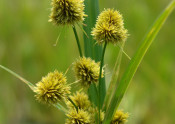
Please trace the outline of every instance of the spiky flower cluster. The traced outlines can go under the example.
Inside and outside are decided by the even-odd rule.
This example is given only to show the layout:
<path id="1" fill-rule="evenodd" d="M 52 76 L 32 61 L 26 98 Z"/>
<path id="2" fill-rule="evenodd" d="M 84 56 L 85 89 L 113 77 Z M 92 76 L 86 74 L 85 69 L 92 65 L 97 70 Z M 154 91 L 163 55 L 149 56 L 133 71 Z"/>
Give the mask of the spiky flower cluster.
<path id="1" fill-rule="evenodd" d="M 101 110 L 90 101 L 87 94 L 83 92 L 77 92 L 70 96 L 70 87 L 67 83 L 66 77 L 61 73 L 56 70 L 56 71 L 49 73 L 47 76 L 43 77 L 41 81 L 37 83 L 33 91 L 36 92 L 36 99 L 41 102 L 53 105 L 63 100 L 67 106 L 67 109 L 61 104 L 57 104 L 56 108 L 57 107 L 65 112 L 67 117 L 65 124 L 96 124 L 98 120 L 98 123 L 103 123 L 105 112 Z M 107 9 L 102 12 L 98 17 L 95 27 L 92 32 L 92 35 L 98 44 L 108 43 L 117 44 L 118 42 L 125 41 L 128 35 L 127 31 L 124 27 L 123 19 L 121 14 L 113 9 Z M 49 21 L 54 23 L 56 25 L 70 25 L 74 26 L 74 24 L 84 20 L 85 15 L 84 10 L 84 0 L 52 0 L 52 7 Z M 104 74 L 104 70 L 102 68 L 102 75 L 101 73 L 100 62 L 96 63 L 92 58 L 80 57 L 77 61 L 73 63 L 74 67 L 74 71 L 77 79 L 83 87 L 88 88 L 93 82 L 97 83 L 99 79 L 99 72 L 103 78 Z M 109 124 L 123 124 L 127 121 L 128 115 L 127 113 L 122 113 L 124 112 L 120 110 L 115 113 L 113 118 Z M 100 98 L 101 93 L 98 97 Z M 79 41 L 76 42 L 79 44 Z M 80 52 L 81 54 L 81 49 Z"/>
<path id="2" fill-rule="evenodd" d="M 77 112 L 76 109 L 73 109 L 69 110 L 69 113 L 65 115 L 69 118 L 67 119 L 65 124 L 91 124 L 90 121 L 90 117 L 89 113 L 88 113 L 85 111 L 81 109 L 80 108 Z"/>
<path id="3" fill-rule="evenodd" d="M 100 63 L 96 63 L 95 61 L 90 58 L 87 58 L 83 57 L 81 58 L 74 63 L 74 69 L 77 79 L 80 80 L 81 84 L 81 85 L 85 87 L 90 86 L 91 83 L 93 82 L 97 82 L 99 78 L 100 66 L 99 67 Z M 103 74 L 102 75 L 103 77 Z"/>
<path id="4" fill-rule="evenodd" d="M 60 100 L 64 100 L 66 99 L 68 94 L 70 94 L 70 86 L 67 85 L 67 81 L 65 76 L 64 78 L 64 75 L 56 70 L 55 71 L 50 73 L 45 77 L 43 77 L 41 81 L 37 83 L 35 89 L 36 95 L 35 95 L 37 100 L 44 103 L 50 104 L 54 104 L 60 101 Z"/>
<path id="5" fill-rule="evenodd" d="M 66 103 L 69 109 L 68 113 L 67 114 L 68 119 L 66 120 L 66 124 L 92 124 L 89 122 L 93 122 L 91 120 L 91 113 L 89 113 L 89 109 L 91 106 L 91 104 L 89 100 L 87 95 L 83 92 L 75 92 L 77 93 L 72 96 L 70 96 L 70 98 L 78 108 L 78 111 L 76 110 L 74 105 L 71 105 L 73 104 L 69 101 Z"/>
<path id="6" fill-rule="evenodd" d="M 67 122 L 66 124 L 95 124 L 96 113 L 98 113 L 98 109 L 97 108 L 93 108 L 91 103 L 88 98 L 88 95 L 86 93 L 82 92 L 75 92 L 77 93 L 72 96 L 70 96 L 70 98 L 78 108 L 78 111 L 76 111 L 75 106 L 70 102 L 69 101 L 66 103 L 69 109 L 67 115 L 68 118 L 66 122 Z M 101 122 L 103 121 L 104 117 L 104 112 L 100 111 L 100 118 Z"/>
<path id="7" fill-rule="evenodd" d="M 98 17 L 95 27 L 92 31 L 92 35 L 99 45 L 105 42 L 115 44 L 122 41 L 126 41 L 125 40 L 127 37 L 128 36 L 127 31 L 124 27 L 123 19 L 121 14 L 113 9 L 105 9 Z"/>
<path id="8" fill-rule="evenodd" d="M 127 122 L 127 118 L 129 117 L 128 113 L 124 113 L 122 110 L 118 110 L 118 112 L 117 110 L 111 122 L 111 124 L 125 124 L 123 123 Z"/>
<path id="9" fill-rule="evenodd" d="M 75 92 L 77 93 L 72 95 L 74 96 L 70 96 L 70 98 L 75 104 L 79 109 L 88 110 L 91 105 L 91 104 L 88 98 L 87 94 L 86 94 L 83 92 Z M 73 109 L 74 107 L 70 101 L 68 101 L 67 104 L 68 108 Z"/>
<path id="10" fill-rule="evenodd" d="M 52 7 L 49 21 L 54 23 L 55 25 L 59 25 L 72 24 L 72 25 L 76 23 L 84 20 L 84 16 L 86 16 L 84 12 L 84 0 L 52 0 Z"/>

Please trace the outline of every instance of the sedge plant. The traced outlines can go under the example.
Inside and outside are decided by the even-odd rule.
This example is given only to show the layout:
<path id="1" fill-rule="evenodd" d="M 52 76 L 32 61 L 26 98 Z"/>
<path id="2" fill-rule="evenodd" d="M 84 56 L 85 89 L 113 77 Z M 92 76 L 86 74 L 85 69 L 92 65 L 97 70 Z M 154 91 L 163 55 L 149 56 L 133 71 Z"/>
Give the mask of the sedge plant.
<path id="1" fill-rule="evenodd" d="M 56 26 L 63 26 L 67 25 L 72 27 L 75 36 L 77 47 L 80 55 L 76 57 L 76 61 L 72 63 L 76 79 L 75 82 L 76 84 L 81 86 L 82 89 L 79 90 L 74 93 L 71 93 L 72 84 L 67 82 L 66 73 L 60 72 L 57 69 L 53 72 L 49 72 L 48 75 L 42 77 L 41 81 L 34 84 L 28 81 L 21 76 L 7 68 L 1 65 L 0 67 L 15 76 L 28 85 L 35 94 L 36 100 L 42 103 L 53 106 L 59 109 L 67 116 L 65 124 L 122 124 L 126 123 L 130 113 L 125 112 L 122 110 L 118 110 L 118 106 L 119 106 L 128 86 L 139 66 L 143 58 L 159 31 L 170 14 L 173 10 L 175 6 L 175 0 L 172 1 L 167 7 L 160 15 L 152 26 L 150 30 L 143 40 L 133 56 L 131 58 L 125 53 L 123 49 L 129 35 L 127 30 L 124 25 L 124 20 L 122 14 L 118 11 L 114 9 L 105 9 L 101 12 L 99 12 L 99 7 L 98 0 L 52 0 L 51 3 L 52 8 L 51 13 L 49 17 L 49 22 L 51 22 Z M 108 89 L 106 88 L 105 79 L 105 68 L 104 66 L 105 54 L 108 44 L 112 44 L 120 47 L 120 49 L 112 75 L 109 85 Z M 120 65 L 122 58 L 122 54 L 125 54 L 130 60 L 129 64 L 120 81 L 118 77 L 120 70 Z M 77 33 L 76 26 L 79 26 L 83 34 L 84 52 L 82 51 L 83 49 L 80 43 L 81 42 Z M 83 28 L 81 28 L 82 24 Z"/>

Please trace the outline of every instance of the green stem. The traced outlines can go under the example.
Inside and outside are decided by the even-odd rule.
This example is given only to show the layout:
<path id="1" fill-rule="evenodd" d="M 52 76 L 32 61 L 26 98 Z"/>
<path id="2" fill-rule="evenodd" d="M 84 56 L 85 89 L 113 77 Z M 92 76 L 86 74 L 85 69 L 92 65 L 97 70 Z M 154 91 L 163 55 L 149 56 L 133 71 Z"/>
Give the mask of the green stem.
<path id="1" fill-rule="evenodd" d="M 113 116 L 115 111 L 118 107 L 127 89 L 129 84 L 137 70 L 141 62 L 147 51 L 157 35 L 164 23 L 172 11 L 175 7 L 175 0 L 173 0 L 170 4 L 163 12 L 155 22 L 152 27 L 151 29 L 140 45 L 135 54 L 132 58 L 122 77 L 118 86 L 115 90 L 114 93 L 116 94 L 114 94 L 107 110 L 105 114 L 105 118 L 104 119 L 103 124 L 109 124 L 112 119 Z"/>
<path id="2" fill-rule="evenodd" d="M 78 36 L 75 26 L 74 25 L 72 26 L 74 33 L 77 43 L 80 56 L 81 58 L 82 56 L 82 52 L 81 47 Z"/>
<path id="3" fill-rule="evenodd" d="M 68 99 L 73 105 L 76 109 L 77 113 L 78 112 L 78 108 L 69 96 Z"/>
<path id="4" fill-rule="evenodd" d="M 107 44 L 107 42 L 105 42 L 104 47 L 102 52 L 101 61 L 100 68 L 99 81 L 99 96 L 98 94 L 99 98 L 98 106 L 99 108 L 98 107 L 99 111 L 99 124 L 100 124 L 100 116 L 101 102 L 101 95 L 100 97 L 102 90 L 101 92 L 102 86 L 101 82 L 102 84 L 102 70 L 104 61 L 104 57 Z"/>
<path id="5" fill-rule="evenodd" d="M 103 106 L 103 110 L 106 110 L 110 102 L 115 90 L 118 85 L 119 81 L 118 80 L 120 68 L 122 57 L 123 50 L 125 43 L 125 41 L 124 41 L 121 46 L 119 51 L 118 56 L 116 60 L 116 61 L 113 71 L 110 83 L 108 88 L 107 91 L 105 98 L 105 100 Z"/>

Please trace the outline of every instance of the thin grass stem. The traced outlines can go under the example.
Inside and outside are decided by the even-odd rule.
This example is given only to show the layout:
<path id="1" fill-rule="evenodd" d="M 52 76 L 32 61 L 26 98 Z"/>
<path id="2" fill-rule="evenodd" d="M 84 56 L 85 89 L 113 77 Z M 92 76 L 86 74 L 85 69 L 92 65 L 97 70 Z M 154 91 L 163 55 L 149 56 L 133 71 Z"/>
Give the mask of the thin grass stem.
<path id="1" fill-rule="evenodd" d="M 117 87 L 119 82 L 118 80 L 120 68 L 122 57 L 122 53 L 123 53 L 122 49 L 124 48 L 125 42 L 125 40 L 122 44 L 118 54 L 118 56 L 116 60 L 116 61 L 113 71 L 110 83 L 108 88 L 107 91 L 105 98 L 105 100 L 103 106 L 103 110 L 106 110 L 107 109 L 112 97 L 114 94 L 114 92 L 116 88 Z"/>
<path id="2" fill-rule="evenodd" d="M 80 25 L 81 24 L 77 23 L 78 27 L 82 30 L 86 37 L 89 38 L 89 37 L 86 32 Z"/>
<path id="3" fill-rule="evenodd" d="M 68 97 L 68 99 L 73 105 L 76 109 L 77 113 L 78 112 L 78 108 L 70 97 Z"/>
<path id="4" fill-rule="evenodd" d="M 82 52 L 80 43 L 76 29 L 74 25 L 72 26 L 74 33 L 77 43 L 78 48 L 79 52 L 81 58 L 82 56 Z"/>
<path id="5" fill-rule="evenodd" d="M 98 94 L 99 98 L 98 106 L 99 112 L 99 124 L 100 124 L 100 116 L 101 102 L 101 95 L 100 97 L 102 90 L 101 92 L 102 86 L 101 82 L 102 84 L 102 70 L 104 61 L 104 57 L 107 44 L 107 42 L 105 42 L 104 47 L 102 52 L 101 61 L 100 68 L 99 81 L 99 96 Z"/>

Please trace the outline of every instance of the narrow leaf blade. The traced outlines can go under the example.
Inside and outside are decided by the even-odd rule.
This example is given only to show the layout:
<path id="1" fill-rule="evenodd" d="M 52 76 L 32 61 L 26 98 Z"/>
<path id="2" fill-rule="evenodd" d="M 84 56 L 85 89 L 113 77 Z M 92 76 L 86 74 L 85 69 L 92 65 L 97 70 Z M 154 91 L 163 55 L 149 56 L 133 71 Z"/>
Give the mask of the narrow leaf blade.
<path id="1" fill-rule="evenodd" d="M 35 86 L 31 83 L 22 77 L 11 70 L 1 65 L 0 64 L 0 68 L 1 68 L 8 72 L 20 80 L 25 83 L 26 83 L 33 91 Z"/>
<path id="2" fill-rule="evenodd" d="M 128 67 L 127 68 L 119 84 L 119 85 L 115 91 L 115 95 L 114 95 L 107 111 L 106 112 L 105 118 L 103 123 L 105 124 L 109 124 L 112 118 L 115 111 L 118 107 L 124 95 L 129 84 L 135 73 L 143 58 L 153 41 L 158 33 L 160 29 L 161 28 L 168 17 L 173 10 L 175 6 L 175 0 L 173 0 L 169 5 L 163 12 L 155 22 L 152 27 L 151 29 L 139 47 L 134 56 L 131 60 Z"/>
<path id="3" fill-rule="evenodd" d="M 107 109 L 112 97 L 114 94 L 114 92 L 117 87 L 119 82 L 118 79 L 120 69 L 121 59 L 122 61 L 123 47 L 124 47 L 125 43 L 126 42 L 123 42 L 122 47 L 122 48 L 120 48 L 117 58 L 115 64 L 112 75 L 109 87 L 108 87 L 104 102 L 103 109 L 104 110 L 106 110 Z"/>
<path id="4" fill-rule="evenodd" d="M 83 27 L 88 36 L 88 38 L 84 33 L 84 45 L 85 55 L 86 57 L 90 57 L 96 61 L 97 62 L 101 60 L 102 48 L 103 47 L 98 45 L 94 42 L 96 42 L 91 35 L 92 28 L 95 26 L 96 20 L 99 14 L 99 5 L 98 0 L 85 0 L 85 14 L 89 15 L 88 16 L 83 23 L 87 25 Z M 106 92 L 105 78 L 103 78 L 102 81 L 102 86 L 100 90 L 101 90 L 101 94 L 100 97 L 101 95 L 100 101 L 101 99 L 101 106 L 103 103 Z M 92 101 L 93 102 L 95 103 L 97 101 L 93 101 L 97 99 L 98 98 L 94 98 L 94 89 L 95 89 L 94 85 L 89 88 L 93 88 L 89 90 L 89 94 L 90 98 L 93 98 Z M 95 96 L 97 96 L 96 94 Z"/>

